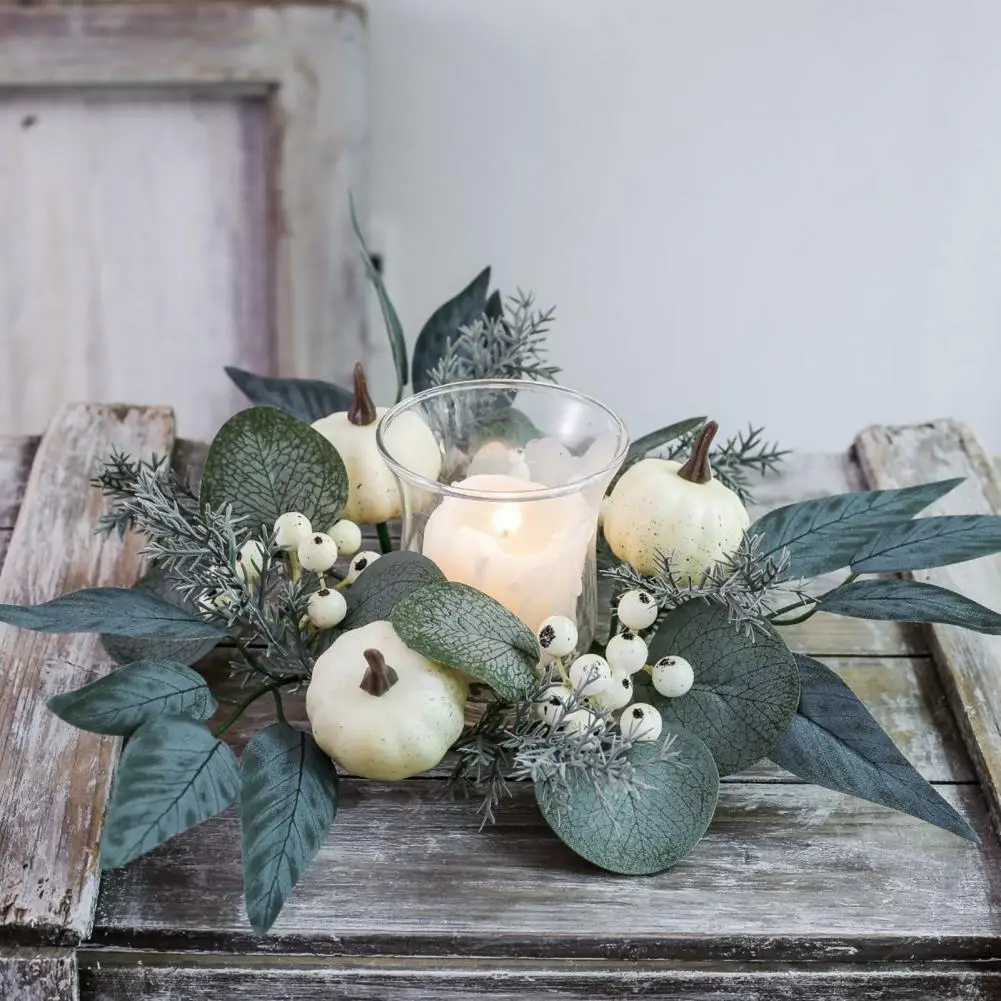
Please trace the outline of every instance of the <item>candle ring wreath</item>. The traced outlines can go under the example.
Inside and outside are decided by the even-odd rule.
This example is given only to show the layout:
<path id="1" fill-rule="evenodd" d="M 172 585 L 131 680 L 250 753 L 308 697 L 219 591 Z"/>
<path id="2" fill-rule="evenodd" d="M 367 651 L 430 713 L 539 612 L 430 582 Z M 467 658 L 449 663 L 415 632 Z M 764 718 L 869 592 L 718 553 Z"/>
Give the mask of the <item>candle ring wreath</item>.
<path id="1" fill-rule="evenodd" d="M 601 869 L 634 876 L 665 871 L 695 848 L 714 816 L 720 779 L 767 758 L 806 781 L 897 809 L 976 843 L 972 827 L 912 767 L 841 677 L 818 661 L 789 651 L 781 632 L 818 611 L 868 619 L 947 623 L 987 633 L 1001 633 L 1001 614 L 949 590 L 893 575 L 1001 552 L 1001 517 L 914 517 L 960 481 L 823 497 L 779 508 L 751 523 L 745 505 L 754 476 L 771 472 L 785 455 L 754 428 L 718 444 L 715 422 L 688 418 L 637 439 L 555 441 L 515 405 L 527 387 L 553 387 L 558 370 L 546 362 L 546 337 L 554 312 L 537 309 L 531 296 L 491 294 L 489 268 L 429 317 L 409 356 L 400 322 L 359 232 L 362 256 L 382 308 L 395 363 L 398 405 L 387 413 L 372 403 L 360 364 L 351 390 L 318 380 L 268 378 L 232 368 L 226 372 L 254 405 L 226 421 L 209 448 L 198 489 L 162 459 L 109 455 L 94 480 L 111 501 L 101 531 L 143 533 L 148 570 L 134 589 L 86 588 L 33 607 L 0 605 L 0 621 L 41 632 L 99 632 L 118 669 L 90 685 L 50 699 L 50 710 L 76 728 L 125 738 L 101 838 L 101 867 L 120 867 L 236 803 L 241 817 L 246 913 L 256 933 L 267 933 L 336 819 L 339 773 L 389 781 L 450 765 L 449 789 L 478 797 L 483 823 L 491 823 L 512 782 L 531 782 L 544 820 L 569 848 Z M 191 665 L 223 642 L 246 697 L 224 700 Z M 252 702 L 273 699 L 276 720 L 253 736 L 239 761 L 222 738 Z M 310 729 L 288 724 L 282 704 L 304 693 Z M 473 419 L 477 434 L 442 436 L 440 420 Z M 403 516 L 403 546 L 395 549 L 388 524 Z M 467 483 L 479 475 L 492 481 L 482 500 Z M 460 390 L 490 389 L 459 407 Z M 414 409 L 427 398 L 442 404 L 433 412 Z M 840 583 L 810 579 L 842 571 Z M 602 449 L 594 468 L 576 465 Z"/>

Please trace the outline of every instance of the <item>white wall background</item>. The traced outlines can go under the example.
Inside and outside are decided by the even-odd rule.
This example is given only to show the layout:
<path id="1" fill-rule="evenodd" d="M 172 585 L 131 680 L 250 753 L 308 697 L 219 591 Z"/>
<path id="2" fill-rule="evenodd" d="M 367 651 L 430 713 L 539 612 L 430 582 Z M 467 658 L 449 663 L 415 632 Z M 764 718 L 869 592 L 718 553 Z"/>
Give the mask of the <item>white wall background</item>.
<path id="1" fill-rule="evenodd" d="M 840 449 L 871 422 L 911 422 L 947 415 L 968 419 L 996 452 L 1001 447 L 1001 1 L 991 0 L 371 0 L 373 220 L 386 242 L 388 282 L 411 337 L 432 309 L 490 262 L 502 288 L 527 287 L 559 309 L 552 350 L 566 384 L 600 396 L 619 410 L 636 433 L 692 413 L 709 413 L 729 429 L 753 419 L 795 448 Z M 382 357 L 378 371 L 388 383 L 388 361 Z"/>

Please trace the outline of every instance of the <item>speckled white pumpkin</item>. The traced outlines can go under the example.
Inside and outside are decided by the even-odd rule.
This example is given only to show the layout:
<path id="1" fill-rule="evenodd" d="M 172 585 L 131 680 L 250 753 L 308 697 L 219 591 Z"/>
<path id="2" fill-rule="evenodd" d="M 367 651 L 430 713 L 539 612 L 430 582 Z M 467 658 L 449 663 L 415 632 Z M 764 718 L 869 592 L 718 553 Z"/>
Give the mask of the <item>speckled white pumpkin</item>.
<path id="1" fill-rule="evenodd" d="M 438 764 L 462 732 L 468 686 L 459 674 L 407 648 L 388 621 L 378 621 L 342 634 L 317 660 L 306 696 L 306 710 L 314 736 L 321 748 L 344 769 L 371 780 L 397 780 L 417 774 Z M 381 694 L 371 694 L 361 686 L 371 667 L 364 652 L 376 649 L 396 674 L 396 681 Z"/>

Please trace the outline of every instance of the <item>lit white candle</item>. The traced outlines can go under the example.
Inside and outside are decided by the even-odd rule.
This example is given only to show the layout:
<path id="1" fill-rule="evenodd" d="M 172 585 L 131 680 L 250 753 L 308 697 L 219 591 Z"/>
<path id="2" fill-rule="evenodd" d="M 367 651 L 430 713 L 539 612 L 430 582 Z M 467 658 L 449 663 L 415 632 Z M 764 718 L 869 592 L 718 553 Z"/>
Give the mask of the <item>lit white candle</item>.
<path id="1" fill-rule="evenodd" d="M 536 630 L 546 617 L 557 614 L 575 618 L 584 565 L 595 528 L 589 504 L 580 494 L 553 498 L 510 501 L 447 496 L 431 514 L 424 530 L 422 553 L 436 563 L 449 580 L 465 583 L 490 595 Z M 475 474 L 454 486 L 485 493 L 544 490 L 539 483 L 505 474 Z"/>

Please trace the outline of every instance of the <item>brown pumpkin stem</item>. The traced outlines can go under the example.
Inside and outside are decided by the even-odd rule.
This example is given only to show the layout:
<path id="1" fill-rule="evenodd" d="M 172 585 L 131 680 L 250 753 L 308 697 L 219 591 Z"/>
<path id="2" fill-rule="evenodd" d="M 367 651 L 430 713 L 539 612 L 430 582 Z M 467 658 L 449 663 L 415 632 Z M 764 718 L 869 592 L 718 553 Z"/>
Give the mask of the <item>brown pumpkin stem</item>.
<path id="1" fill-rule="evenodd" d="M 399 681 L 397 672 L 387 664 L 383 654 L 377 649 L 367 649 L 362 653 L 368 664 L 368 669 L 359 686 L 362 690 L 373 696 L 380 697 L 390 690 Z"/>
<path id="2" fill-rule="evenodd" d="M 349 422 L 357 426 L 371 425 L 377 418 L 377 411 L 368 390 L 366 377 L 362 363 L 359 361 L 354 365 L 353 378 L 354 398 L 351 406 L 347 413 Z"/>
<path id="3" fill-rule="evenodd" d="M 703 427 L 696 441 L 689 459 L 685 463 L 678 471 L 678 476 L 693 483 L 708 483 L 712 478 L 712 472 L 709 460 L 709 453 L 711 444 L 718 430 L 718 424 L 714 421 L 708 421 Z"/>

